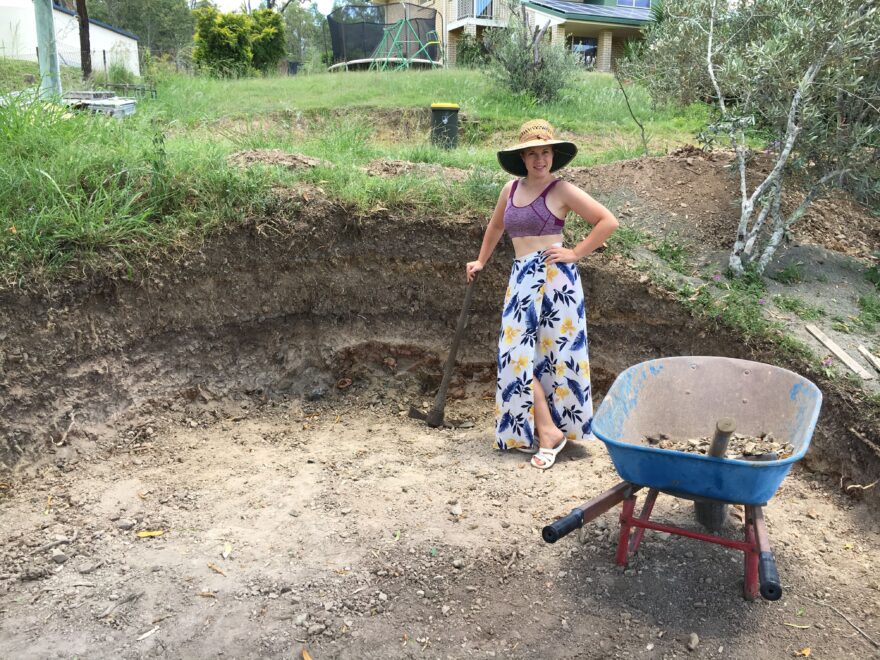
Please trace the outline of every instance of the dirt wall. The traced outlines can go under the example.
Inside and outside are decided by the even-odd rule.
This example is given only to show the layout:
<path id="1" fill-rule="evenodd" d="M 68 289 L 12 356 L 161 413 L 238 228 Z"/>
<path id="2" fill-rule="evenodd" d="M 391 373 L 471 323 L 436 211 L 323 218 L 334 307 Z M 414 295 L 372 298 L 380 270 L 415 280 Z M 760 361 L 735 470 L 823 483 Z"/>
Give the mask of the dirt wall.
<path id="1" fill-rule="evenodd" d="M 397 377 L 418 377 L 419 371 L 438 371 L 452 337 L 464 293 L 463 266 L 478 250 L 482 229 L 477 219 L 440 222 L 424 217 L 384 213 L 365 218 L 330 203 L 310 203 L 308 216 L 301 213 L 298 200 L 293 196 L 280 203 L 271 219 L 262 218 L 214 240 L 176 261 L 156 264 L 140 283 L 106 279 L 41 293 L 5 292 L 0 297 L 0 454 L 5 470 L 21 468 L 44 456 L 76 417 L 76 431 L 85 437 L 117 432 L 119 425 L 174 397 L 275 396 L 346 396 L 337 386 L 340 379 L 391 378 L 382 362 L 390 355 L 414 368 L 399 370 Z M 617 259 L 597 254 L 582 266 L 588 306 L 592 367 L 596 404 L 618 372 L 636 362 L 663 356 L 695 354 L 722 355 L 780 363 L 769 347 L 748 346 L 731 335 L 700 324 Z M 807 463 L 824 472 L 836 472 L 858 481 L 877 473 L 878 453 L 852 396 L 838 387 L 825 388 L 826 402 Z M 496 328 L 511 251 L 503 244 L 478 283 L 469 330 L 460 358 L 466 373 L 493 369 Z"/>

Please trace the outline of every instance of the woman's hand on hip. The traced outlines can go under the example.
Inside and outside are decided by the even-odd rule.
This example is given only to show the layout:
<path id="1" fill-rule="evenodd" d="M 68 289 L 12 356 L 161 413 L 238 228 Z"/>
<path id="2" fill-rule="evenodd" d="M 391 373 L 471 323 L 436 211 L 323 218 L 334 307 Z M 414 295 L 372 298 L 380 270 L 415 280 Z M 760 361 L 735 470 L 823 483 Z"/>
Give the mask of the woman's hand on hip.
<path id="1" fill-rule="evenodd" d="M 476 275 L 476 273 L 483 269 L 484 265 L 481 261 L 475 260 L 466 264 L 466 277 L 468 282 L 472 281 Z"/>
<path id="2" fill-rule="evenodd" d="M 545 260 L 546 264 L 561 263 L 576 263 L 579 259 L 574 250 L 560 246 L 554 246 L 544 250 Z"/>

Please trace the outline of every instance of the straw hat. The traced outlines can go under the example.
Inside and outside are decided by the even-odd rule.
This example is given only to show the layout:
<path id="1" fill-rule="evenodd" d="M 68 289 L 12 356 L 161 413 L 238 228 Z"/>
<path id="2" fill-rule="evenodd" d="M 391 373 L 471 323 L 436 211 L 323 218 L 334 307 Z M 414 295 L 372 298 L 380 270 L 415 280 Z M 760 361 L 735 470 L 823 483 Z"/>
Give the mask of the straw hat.
<path id="1" fill-rule="evenodd" d="M 553 127 L 546 120 L 536 119 L 524 123 L 520 128 L 518 144 L 501 150 L 497 154 L 498 160 L 502 168 L 506 171 L 517 176 L 527 176 L 527 170 L 520 154 L 524 149 L 549 145 L 553 147 L 553 163 L 549 171 L 553 172 L 567 165 L 577 155 L 577 148 L 574 143 L 566 141 L 554 139 Z"/>

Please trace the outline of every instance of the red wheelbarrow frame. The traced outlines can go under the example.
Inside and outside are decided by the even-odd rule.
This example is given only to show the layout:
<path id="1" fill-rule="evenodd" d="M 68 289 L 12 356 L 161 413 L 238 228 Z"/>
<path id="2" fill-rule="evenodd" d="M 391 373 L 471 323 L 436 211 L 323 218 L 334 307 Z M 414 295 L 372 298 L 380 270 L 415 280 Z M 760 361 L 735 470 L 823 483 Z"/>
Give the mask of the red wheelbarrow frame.
<path id="1" fill-rule="evenodd" d="M 636 493 L 643 487 L 624 481 L 573 510 L 566 516 L 543 528 L 542 535 L 546 542 L 554 543 L 563 536 L 593 520 L 619 503 L 623 502 L 620 518 L 620 531 L 616 555 L 616 564 L 626 566 L 630 557 L 637 551 L 647 529 L 678 535 L 739 550 L 744 553 L 744 597 L 748 600 L 754 600 L 760 595 L 767 600 L 779 600 L 782 590 L 763 515 L 763 506 L 745 504 L 744 541 L 736 540 L 651 521 L 650 517 L 660 490 L 650 488 L 640 514 L 635 516 Z"/>

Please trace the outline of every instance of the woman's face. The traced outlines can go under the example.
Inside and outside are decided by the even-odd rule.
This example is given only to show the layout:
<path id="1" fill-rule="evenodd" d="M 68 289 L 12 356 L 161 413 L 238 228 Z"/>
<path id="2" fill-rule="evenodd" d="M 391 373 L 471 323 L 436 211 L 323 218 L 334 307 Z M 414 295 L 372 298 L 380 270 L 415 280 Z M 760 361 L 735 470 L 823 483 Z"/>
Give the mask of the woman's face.
<path id="1" fill-rule="evenodd" d="M 540 146 L 525 149 L 520 153 L 528 173 L 540 176 L 549 173 L 553 160 L 553 148 L 550 146 Z"/>

